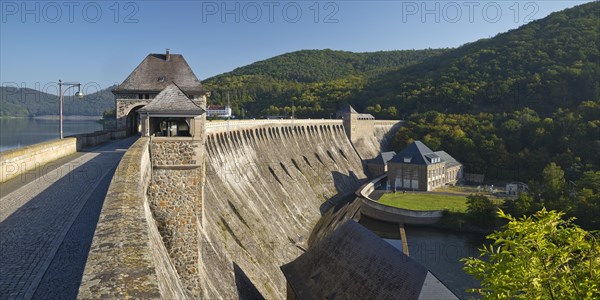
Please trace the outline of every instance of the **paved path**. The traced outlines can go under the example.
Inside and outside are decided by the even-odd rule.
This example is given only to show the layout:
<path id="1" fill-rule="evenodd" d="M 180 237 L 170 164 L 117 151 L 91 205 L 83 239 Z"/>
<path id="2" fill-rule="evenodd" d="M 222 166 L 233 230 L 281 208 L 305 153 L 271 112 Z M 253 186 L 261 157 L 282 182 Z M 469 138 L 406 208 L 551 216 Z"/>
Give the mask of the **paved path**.
<path id="1" fill-rule="evenodd" d="M 89 152 L 76 154 L 51 167 L 43 167 L 0 186 L 0 299 L 22 299 L 39 298 L 72 299 L 76 296 L 97 221 L 107 189 L 115 169 L 124 153 L 137 138 L 130 138 L 112 142 L 94 149 Z"/>

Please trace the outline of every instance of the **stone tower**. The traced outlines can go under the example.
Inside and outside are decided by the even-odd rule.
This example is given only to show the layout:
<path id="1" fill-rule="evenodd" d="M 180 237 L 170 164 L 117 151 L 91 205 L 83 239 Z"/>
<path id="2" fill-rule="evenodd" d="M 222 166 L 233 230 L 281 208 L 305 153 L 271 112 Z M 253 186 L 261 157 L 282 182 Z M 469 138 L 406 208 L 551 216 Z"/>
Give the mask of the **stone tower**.
<path id="1" fill-rule="evenodd" d="M 374 133 L 374 117 L 370 114 L 359 113 L 349 104 L 337 112 L 338 118 L 343 118 L 343 126 L 346 133 L 349 139 L 355 146 L 357 142 L 363 139 L 372 137 Z"/>

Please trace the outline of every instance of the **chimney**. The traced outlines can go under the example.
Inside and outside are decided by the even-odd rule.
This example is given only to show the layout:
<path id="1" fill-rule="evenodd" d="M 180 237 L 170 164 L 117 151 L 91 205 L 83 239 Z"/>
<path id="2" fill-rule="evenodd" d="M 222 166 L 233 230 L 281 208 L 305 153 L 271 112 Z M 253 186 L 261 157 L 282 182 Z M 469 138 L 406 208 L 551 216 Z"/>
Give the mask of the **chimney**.
<path id="1" fill-rule="evenodd" d="M 165 59 L 166 61 L 170 61 L 170 52 L 169 50 L 171 49 L 167 48 L 166 51 Z"/>

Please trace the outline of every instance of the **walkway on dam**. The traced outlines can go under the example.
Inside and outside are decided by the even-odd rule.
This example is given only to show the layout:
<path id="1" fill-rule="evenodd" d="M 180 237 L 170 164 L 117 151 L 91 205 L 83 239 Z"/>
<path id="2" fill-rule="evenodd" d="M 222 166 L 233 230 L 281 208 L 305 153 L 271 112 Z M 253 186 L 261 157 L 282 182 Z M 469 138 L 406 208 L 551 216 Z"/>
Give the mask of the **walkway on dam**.
<path id="1" fill-rule="evenodd" d="M 92 240 L 104 199 L 114 172 L 124 153 L 136 141 L 136 137 L 111 142 L 84 152 L 80 152 L 22 175 L 8 182 L 0 184 L 0 299 L 29 299 L 33 298 L 72 299 L 76 297 Z"/>

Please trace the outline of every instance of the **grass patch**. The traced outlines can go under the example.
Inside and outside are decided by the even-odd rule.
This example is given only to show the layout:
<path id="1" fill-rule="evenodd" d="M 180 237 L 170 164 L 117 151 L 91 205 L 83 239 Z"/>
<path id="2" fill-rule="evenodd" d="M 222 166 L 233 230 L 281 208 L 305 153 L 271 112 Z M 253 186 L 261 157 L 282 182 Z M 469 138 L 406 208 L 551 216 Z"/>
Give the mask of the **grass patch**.
<path id="1" fill-rule="evenodd" d="M 465 212 L 467 208 L 466 200 L 466 196 L 460 195 L 451 195 L 427 193 L 405 193 L 398 192 L 394 193 L 385 193 L 379 200 L 379 202 L 385 205 L 414 210 L 448 210 L 452 212 Z"/>

